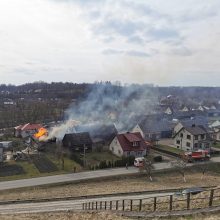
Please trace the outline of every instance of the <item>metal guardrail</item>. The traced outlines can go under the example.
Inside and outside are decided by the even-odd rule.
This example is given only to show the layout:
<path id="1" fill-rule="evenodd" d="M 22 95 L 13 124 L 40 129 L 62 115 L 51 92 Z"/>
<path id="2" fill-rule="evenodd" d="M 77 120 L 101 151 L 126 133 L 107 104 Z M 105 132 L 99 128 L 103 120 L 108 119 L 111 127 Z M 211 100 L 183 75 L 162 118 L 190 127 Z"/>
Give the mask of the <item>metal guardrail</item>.
<path id="1" fill-rule="evenodd" d="M 87 202 L 82 204 L 82 210 L 109 210 L 132 211 L 146 212 L 165 211 L 174 211 L 187 210 L 200 209 L 210 207 L 215 207 L 220 206 L 220 188 L 214 188 L 209 190 L 205 190 L 195 195 L 194 193 L 188 193 L 179 195 L 175 194 L 162 196 L 142 198 L 140 199 L 133 199 L 111 200 L 99 201 Z"/>

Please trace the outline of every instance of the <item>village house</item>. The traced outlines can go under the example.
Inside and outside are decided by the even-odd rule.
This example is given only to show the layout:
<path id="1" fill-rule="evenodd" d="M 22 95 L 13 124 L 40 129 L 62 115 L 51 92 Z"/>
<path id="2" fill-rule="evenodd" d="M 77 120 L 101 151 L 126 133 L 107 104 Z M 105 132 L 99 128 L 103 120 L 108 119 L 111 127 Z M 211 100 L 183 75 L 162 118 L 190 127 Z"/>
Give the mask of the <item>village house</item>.
<path id="1" fill-rule="evenodd" d="M 62 141 L 63 146 L 69 148 L 69 150 L 74 151 L 83 152 L 84 150 L 88 151 L 92 151 L 92 141 L 90 136 L 88 132 L 84 132 L 80 133 L 76 133 L 66 134 L 65 135 Z"/>
<path id="2" fill-rule="evenodd" d="M 126 157 L 129 156 L 142 157 L 146 155 L 149 150 L 149 144 L 148 146 L 139 132 L 132 133 L 126 132 L 128 133 L 119 134 L 114 138 L 109 147 L 109 150 L 114 154 L 119 157 L 126 156 Z"/>
<path id="3" fill-rule="evenodd" d="M 79 125 L 75 127 L 76 132 L 88 132 L 92 140 L 93 144 L 93 150 L 108 150 L 109 145 L 112 141 L 114 137 L 118 134 L 117 130 L 114 124 L 106 124 L 98 123 L 95 123 L 91 124 Z"/>
<path id="4" fill-rule="evenodd" d="M 201 149 L 211 150 L 210 149 L 212 143 L 210 135 L 206 129 L 202 126 L 193 124 L 194 125 L 182 127 L 174 136 L 173 138 L 175 147 L 181 149 L 185 151 L 195 151 Z"/>
<path id="5" fill-rule="evenodd" d="M 172 136 L 173 125 L 172 122 L 163 117 L 163 115 L 149 115 L 142 119 L 132 130 L 132 132 L 140 132 L 142 136 L 145 140 L 152 141 L 157 141 L 161 139 L 162 138 L 171 138 Z"/>
<path id="6" fill-rule="evenodd" d="M 212 131 L 211 136 L 213 140 L 214 141 L 220 141 L 220 126 L 218 127 L 213 128 L 213 133 Z"/>
<path id="7" fill-rule="evenodd" d="M 36 133 L 42 126 L 41 124 L 34 124 L 28 123 L 24 125 L 20 125 L 16 127 L 14 127 L 14 133 L 15 137 L 20 137 L 25 138 Z"/>
<path id="8" fill-rule="evenodd" d="M 198 126 L 199 125 L 205 127 L 207 130 L 208 128 L 208 120 L 204 117 L 193 117 L 189 119 L 179 120 L 178 121 L 175 126 L 173 130 L 173 135 L 174 135 L 178 132 L 184 127 L 188 127 L 193 125 L 193 124 Z"/>

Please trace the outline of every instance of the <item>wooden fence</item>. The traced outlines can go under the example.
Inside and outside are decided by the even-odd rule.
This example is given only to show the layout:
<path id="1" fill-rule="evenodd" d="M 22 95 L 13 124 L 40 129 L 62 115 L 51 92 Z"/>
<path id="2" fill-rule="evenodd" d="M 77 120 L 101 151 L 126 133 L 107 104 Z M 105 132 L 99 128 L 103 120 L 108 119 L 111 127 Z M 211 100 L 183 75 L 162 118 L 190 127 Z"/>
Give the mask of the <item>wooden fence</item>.
<path id="1" fill-rule="evenodd" d="M 209 207 L 220 206 L 220 188 L 215 188 L 213 189 L 205 190 L 195 195 L 191 193 L 183 194 L 174 194 L 162 196 L 154 197 L 143 197 L 139 199 L 134 199 L 112 200 L 95 201 L 87 202 L 82 204 L 82 210 L 109 210 L 132 211 L 141 211 L 145 212 L 166 211 L 188 210 L 191 209 L 200 209 Z"/>

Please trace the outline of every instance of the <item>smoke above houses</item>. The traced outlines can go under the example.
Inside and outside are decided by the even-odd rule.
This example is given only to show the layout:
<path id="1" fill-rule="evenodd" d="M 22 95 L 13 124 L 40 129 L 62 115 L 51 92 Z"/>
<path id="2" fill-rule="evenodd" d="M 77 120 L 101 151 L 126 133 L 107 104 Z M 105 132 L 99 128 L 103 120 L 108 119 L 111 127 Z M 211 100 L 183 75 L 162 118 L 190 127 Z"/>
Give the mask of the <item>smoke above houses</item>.
<path id="1" fill-rule="evenodd" d="M 69 108 L 65 112 L 65 123 L 50 130 L 48 138 L 54 138 L 52 137 L 62 138 L 65 133 L 75 132 L 74 127 L 80 124 L 106 124 L 106 125 L 114 123 L 118 131 L 123 131 L 127 130 L 132 126 L 135 121 L 135 118 L 141 115 L 146 115 L 154 112 L 154 108 L 158 100 L 157 88 L 149 85 L 138 85 L 134 84 L 129 86 L 113 85 L 110 83 L 96 83 L 86 97 L 71 104 Z"/>

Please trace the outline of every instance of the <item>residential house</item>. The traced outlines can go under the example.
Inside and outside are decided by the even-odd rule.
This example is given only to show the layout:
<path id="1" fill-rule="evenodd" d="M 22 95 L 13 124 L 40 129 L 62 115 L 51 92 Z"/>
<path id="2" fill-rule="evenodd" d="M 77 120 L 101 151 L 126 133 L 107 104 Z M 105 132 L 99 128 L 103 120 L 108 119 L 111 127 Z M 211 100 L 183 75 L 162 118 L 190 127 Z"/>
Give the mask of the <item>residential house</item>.
<path id="1" fill-rule="evenodd" d="M 198 126 L 193 124 L 194 125 L 190 126 L 183 127 L 173 136 L 174 144 L 176 147 L 185 151 L 193 151 L 201 149 L 211 150 L 210 149 L 212 143 L 210 135 L 206 129 L 202 126 Z"/>
<path id="2" fill-rule="evenodd" d="M 109 145 L 112 141 L 114 137 L 118 134 L 117 130 L 114 124 L 110 124 L 92 123 L 94 124 L 79 125 L 75 127 L 76 132 L 88 132 L 92 140 L 93 144 L 93 149 L 101 150 L 106 149 L 104 150 L 108 150 Z"/>
<path id="3" fill-rule="evenodd" d="M 110 145 L 109 148 L 110 151 L 117 156 L 121 157 L 124 156 L 129 156 L 142 157 L 146 155 L 149 150 L 149 147 L 139 132 L 131 133 L 127 132 L 127 133 L 118 134 L 113 140 Z"/>
<path id="4" fill-rule="evenodd" d="M 220 126 L 218 127 L 213 128 L 213 130 L 211 134 L 212 139 L 215 141 L 220 141 Z"/>
<path id="5" fill-rule="evenodd" d="M 16 127 L 14 127 L 14 133 L 15 137 L 20 137 L 25 138 L 36 133 L 42 126 L 41 124 L 34 124 L 28 123 L 24 125 L 20 125 Z"/>
<path id="6" fill-rule="evenodd" d="M 198 110 L 192 110 L 188 111 L 176 111 L 173 115 L 173 119 L 182 120 L 189 119 L 193 117 L 205 117 L 206 115 L 206 113 L 202 111 Z"/>
<path id="7" fill-rule="evenodd" d="M 204 126 L 206 129 L 210 129 L 208 127 L 208 121 L 206 117 L 193 117 L 189 119 L 178 120 L 173 130 L 173 135 L 175 135 L 178 131 L 184 127 L 188 127 L 194 125 L 200 126 Z"/>
<path id="8" fill-rule="evenodd" d="M 156 141 L 161 139 L 162 138 L 170 138 L 172 137 L 173 123 L 165 118 L 163 118 L 163 115 L 149 115 L 144 118 L 138 123 L 135 126 L 132 130 L 132 132 L 140 132 L 142 136 L 145 140 L 152 141 Z"/>
<path id="9" fill-rule="evenodd" d="M 191 110 L 190 107 L 186 106 L 182 106 L 184 107 L 179 111 L 187 112 Z"/>
<path id="10" fill-rule="evenodd" d="M 220 127 L 220 121 L 218 120 L 215 121 L 210 124 L 210 128 L 216 128 Z"/>
<path id="11" fill-rule="evenodd" d="M 72 151 L 84 152 L 84 150 L 89 151 L 93 150 L 92 149 L 92 141 L 90 136 L 88 132 L 84 132 L 80 133 L 76 133 L 66 134 L 65 135 L 62 141 L 63 146 L 68 148 Z"/>

